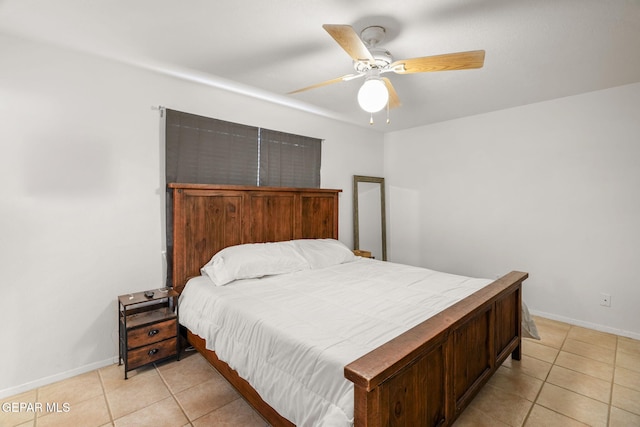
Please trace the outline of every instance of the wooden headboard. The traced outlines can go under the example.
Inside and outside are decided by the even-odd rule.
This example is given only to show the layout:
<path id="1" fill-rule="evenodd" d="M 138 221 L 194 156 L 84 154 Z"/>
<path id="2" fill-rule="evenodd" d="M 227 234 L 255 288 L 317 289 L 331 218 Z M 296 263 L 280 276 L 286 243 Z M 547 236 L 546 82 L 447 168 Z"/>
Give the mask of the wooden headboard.
<path id="1" fill-rule="evenodd" d="M 173 193 L 173 222 L 172 283 L 175 290 L 181 292 L 189 277 L 200 275 L 200 269 L 216 253 L 226 247 L 246 243 L 258 243 L 307 238 L 338 238 L 338 195 L 342 190 L 215 185 L 169 183 L 168 187 Z"/>

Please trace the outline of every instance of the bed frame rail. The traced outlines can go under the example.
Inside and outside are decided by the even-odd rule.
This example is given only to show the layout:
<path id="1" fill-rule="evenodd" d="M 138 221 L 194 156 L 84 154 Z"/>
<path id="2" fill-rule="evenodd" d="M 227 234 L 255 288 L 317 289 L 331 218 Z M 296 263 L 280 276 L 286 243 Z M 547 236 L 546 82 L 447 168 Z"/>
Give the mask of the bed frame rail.
<path id="1" fill-rule="evenodd" d="M 355 427 L 412 426 L 447 426 L 453 422 L 485 383 L 511 353 L 515 360 L 520 360 L 521 332 L 521 285 L 529 274 L 515 271 L 508 274 L 463 300 L 346 366 L 344 370 L 344 376 L 355 384 Z"/>

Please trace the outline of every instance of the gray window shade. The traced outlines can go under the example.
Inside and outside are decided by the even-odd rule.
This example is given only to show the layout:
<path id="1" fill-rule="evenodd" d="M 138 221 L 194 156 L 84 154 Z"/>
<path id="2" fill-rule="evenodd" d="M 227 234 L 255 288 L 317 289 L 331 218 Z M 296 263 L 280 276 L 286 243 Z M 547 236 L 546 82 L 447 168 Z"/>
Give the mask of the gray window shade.
<path id="1" fill-rule="evenodd" d="M 317 139 L 239 124 L 167 109 L 166 114 L 166 182 L 248 185 L 312 188 L 320 188 L 321 140 Z"/>
<path id="2" fill-rule="evenodd" d="M 260 157 L 259 186 L 295 187 L 302 188 L 320 188 L 321 140 L 313 138 L 264 129 L 260 129 Z"/>
<path id="3" fill-rule="evenodd" d="M 257 185 L 258 145 L 258 128 L 195 115 L 172 110 L 166 110 L 166 182 L 217 184 Z"/>

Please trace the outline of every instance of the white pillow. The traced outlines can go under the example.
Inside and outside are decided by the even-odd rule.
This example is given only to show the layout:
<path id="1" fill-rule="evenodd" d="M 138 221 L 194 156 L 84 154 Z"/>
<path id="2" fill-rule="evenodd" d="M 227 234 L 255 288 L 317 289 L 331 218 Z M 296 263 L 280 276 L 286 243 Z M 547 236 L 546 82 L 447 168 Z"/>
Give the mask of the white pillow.
<path id="1" fill-rule="evenodd" d="M 339 241 L 334 239 L 302 239 L 293 241 L 296 247 L 309 264 L 313 270 L 352 261 L 357 258 L 349 248 Z"/>
<path id="2" fill-rule="evenodd" d="M 257 278 L 269 275 L 288 273 L 311 268 L 306 260 L 296 249 L 292 242 L 279 242 L 246 244 L 228 247 L 216 253 L 208 263 L 201 268 L 201 273 L 208 276 L 216 286 L 222 286 L 239 279 Z"/>

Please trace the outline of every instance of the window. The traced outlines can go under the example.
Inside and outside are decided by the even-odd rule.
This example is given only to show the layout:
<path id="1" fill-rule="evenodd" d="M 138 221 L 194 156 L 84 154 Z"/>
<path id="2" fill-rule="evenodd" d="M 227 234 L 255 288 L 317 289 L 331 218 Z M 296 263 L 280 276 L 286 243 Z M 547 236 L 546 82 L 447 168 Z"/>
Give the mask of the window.
<path id="1" fill-rule="evenodd" d="M 166 124 L 166 182 L 225 184 L 319 188 L 320 182 L 321 140 L 209 118 L 167 109 Z"/>

